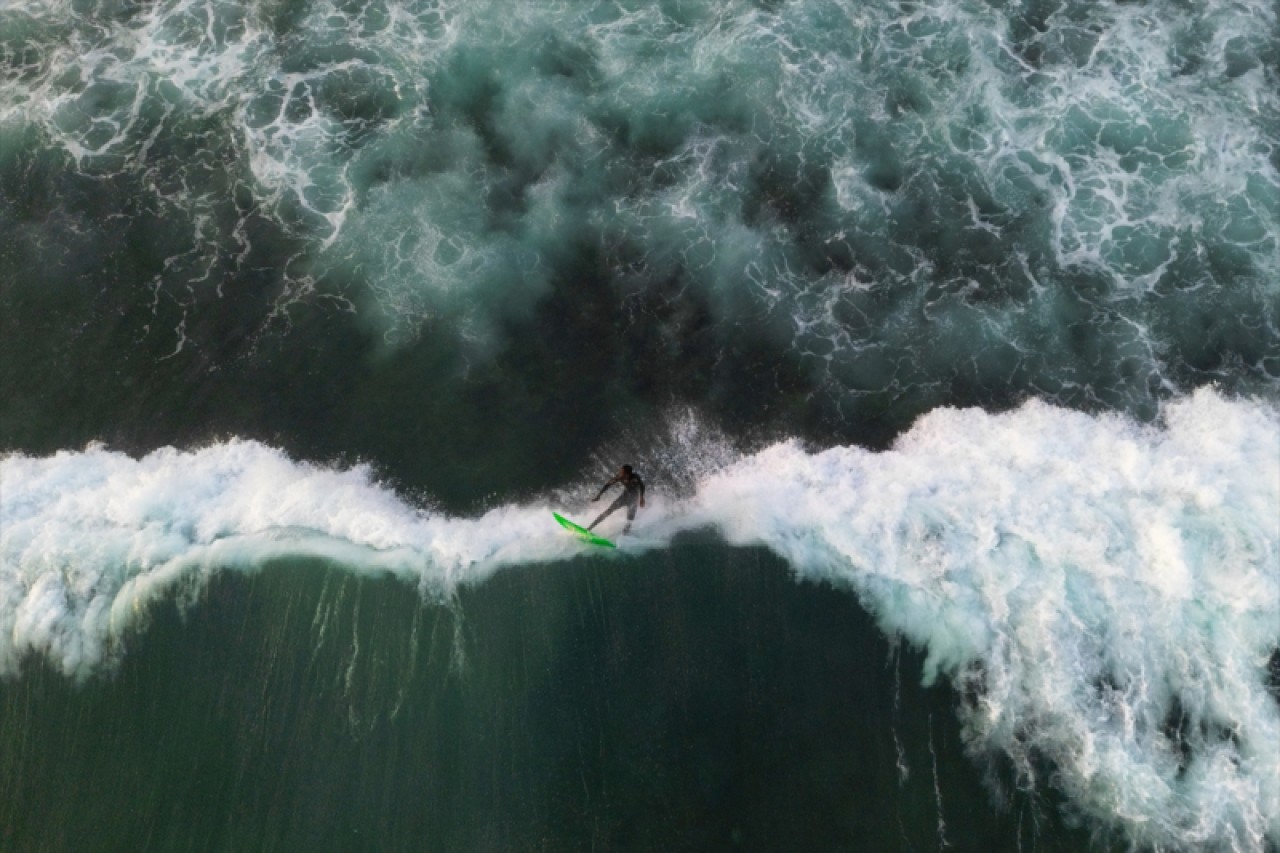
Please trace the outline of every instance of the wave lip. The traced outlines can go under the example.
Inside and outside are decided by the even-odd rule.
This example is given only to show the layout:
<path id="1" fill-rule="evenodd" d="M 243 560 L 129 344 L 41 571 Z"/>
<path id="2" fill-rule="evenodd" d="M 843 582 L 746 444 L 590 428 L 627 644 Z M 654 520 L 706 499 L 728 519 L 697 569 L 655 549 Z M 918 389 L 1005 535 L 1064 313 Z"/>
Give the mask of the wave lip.
<path id="1" fill-rule="evenodd" d="M 419 510 L 378 485 L 366 465 L 340 471 L 292 461 L 276 449 L 240 439 L 189 452 L 166 448 L 136 460 L 98 445 L 41 459 L 10 454 L 0 462 L 0 676 L 12 676 L 29 653 L 43 654 L 69 676 L 85 677 L 118 654 L 122 632 L 145 613 L 146 604 L 183 583 L 197 591 L 211 572 L 229 568 L 250 571 L 282 556 L 313 556 L 365 571 L 389 572 L 418 583 L 425 593 L 444 596 L 462 571 L 513 561 L 516 544 L 538 539 L 542 516 L 527 508 L 501 507 L 475 519 L 454 519 Z M 520 544 L 519 560 L 546 559 L 564 544 L 543 539 L 544 548 Z"/>

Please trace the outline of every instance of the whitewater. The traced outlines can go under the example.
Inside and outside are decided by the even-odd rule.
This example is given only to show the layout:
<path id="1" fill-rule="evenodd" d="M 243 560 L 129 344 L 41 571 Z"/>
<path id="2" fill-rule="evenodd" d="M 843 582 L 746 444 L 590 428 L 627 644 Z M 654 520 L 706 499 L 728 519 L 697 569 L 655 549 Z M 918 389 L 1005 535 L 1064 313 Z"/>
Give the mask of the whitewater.
<path id="1" fill-rule="evenodd" d="M 954 684 L 968 748 L 974 756 L 1010 760 L 1021 785 L 1055 785 L 1075 810 L 1121 828 L 1140 845 L 1260 850 L 1280 836 L 1280 698 L 1276 687 L 1280 633 L 1280 417 L 1273 405 L 1202 391 L 1166 406 L 1158 426 L 1073 412 L 1033 401 L 1005 414 L 943 408 L 923 417 L 885 453 L 840 446 L 815 452 L 790 441 L 736 456 L 714 440 L 683 435 L 670 468 L 686 471 L 686 484 L 655 492 L 634 533 L 599 569 L 609 572 L 691 530 L 710 530 L 734 546 L 763 545 L 787 559 L 800 581 L 826 583 L 855 594 L 887 634 L 926 650 L 925 680 L 942 677 Z M 453 517 L 400 497 L 365 466 L 343 468 L 299 462 L 261 443 L 232 440 L 190 450 L 166 448 L 136 459 L 100 446 L 37 458 L 11 452 L 0 469 L 0 673 L 11 679 L 34 654 L 81 680 L 107 673 L 162 596 L 199 608 L 202 585 L 216 572 L 269 570 L 274 560 L 305 555 L 356 573 L 391 573 L 434 600 L 448 601 L 459 585 L 482 583 L 497 570 L 582 556 L 584 547 L 552 525 L 548 510 L 586 507 L 587 484 L 577 484 L 540 500 L 497 506 L 476 517 Z"/>

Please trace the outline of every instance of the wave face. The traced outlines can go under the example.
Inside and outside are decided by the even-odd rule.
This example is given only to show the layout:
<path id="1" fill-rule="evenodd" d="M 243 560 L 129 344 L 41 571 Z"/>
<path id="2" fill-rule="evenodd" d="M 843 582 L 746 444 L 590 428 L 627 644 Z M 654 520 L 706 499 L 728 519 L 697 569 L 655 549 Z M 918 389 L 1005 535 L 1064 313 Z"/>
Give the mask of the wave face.
<path id="1" fill-rule="evenodd" d="M 69 280 L 97 292 L 103 268 L 118 272 L 109 301 L 163 354 L 199 348 L 205 361 L 222 357 L 215 317 L 233 307 L 266 331 L 286 328 L 306 304 L 352 309 L 391 343 L 443 335 L 477 359 L 502 347 L 507 323 L 524 321 L 567 281 L 589 279 L 634 312 L 656 315 L 675 371 L 702 354 L 686 340 L 710 319 L 711 365 L 748 359 L 722 344 L 746 336 L 852 411 L 898 410 L 901 424 L 958 395 L 972 403 L 1027 395 L 1153 417 L 1160 399 L 1210 381 L 1247 392 L 1274 386 L 1280 265 L 1280 88 L 1274 3 L 1252 0 L 1227 5 L 951 2 L 918 8 L 891 2 L 494 3 L 175 0 L 143 4 L 40 0 L 0 10 L 0 167 L 8 197 L 0 209 L 14 281 Z"/>
<path id="2" fill-rule="evenodd" d="M 944 674 L 960 689 L 966 740 L 973 755 L 1009 762 L 1023 785 L 1053 784 L 1080 813 L 1119 827 L 1139 846 L 1262 848 L 1280 835 L 1280 699 L 1268 668 L 1280 651 L 1280 455 L 1276 409 L 1203 392 L 1168 407 L 1160 429 L 1113 417 L 1091 417 L 1034 402 L 1006 415 L 943 409 L 924 418 L 887 453 L 840 447 L 812 454 L 789 442 L 733 459 L 718 444 L 687 440 L 681 461 L 694 487 L 687 497 L 653 502 L 617 560 L 665 545 L 681 532 L 710 527 L 735 545 L 764 545 L 786 559 L 800 577 L 853 590 L 888 632 L 926 650 L 926 680 Z M 251 442 L 230 442 L 191 452 L 159 451 L 138 460 L 100 448 L 39 459 L 11 455 L 2 462 L 0 665 L 12 677 L 26 654 L 39 653 L 76 677 L 106 666 L 157 595 L 197 591 L 215 569 L 254 569 L 288 557 L 321 557 L 362 572 L 393 572 L 440 599 L 504 566 L 569 557 L 579 550 L 550 524 L 542 502 L 503 506 L 471 520 L 413 508 L 374 481 L 367 469 L 336 470 L 292 462 L 277 450 Z"/>

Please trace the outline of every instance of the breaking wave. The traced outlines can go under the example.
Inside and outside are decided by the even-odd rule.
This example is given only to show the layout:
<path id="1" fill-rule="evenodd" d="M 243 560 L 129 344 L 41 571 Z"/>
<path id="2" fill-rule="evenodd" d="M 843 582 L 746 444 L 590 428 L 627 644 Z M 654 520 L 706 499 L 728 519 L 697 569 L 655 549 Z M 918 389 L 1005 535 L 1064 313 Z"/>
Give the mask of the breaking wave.
<path id="1" fill-rule="evenodd" d="M 923 418 L 888 451 L 877 453 L 842 446 L 815 453 L 789 441 L 749 454 L 731 454 L 718 440 L 692 438 L 688 421 L 674 428 L 667 468 L 689 474 L 666 493 L 659 481 L 634 533 L 601 560 L 628 560 L 694 529 L 713 529 L 730 544 L 766 546 L 787 559 L 799 578 L 853 591 L 886 631 L 926 650 L 925 677 L 951 680 L 972 754 L 1007 761 L 1021 783 L 1055 785 L 1074 808 L 1121 828 L 1139 844 L 1260 849 L 1280 838 L 1280 703 L 1270 670 L 1280 649 L 1280 422 L 1275 407 L 1205 391 L 1166 406 L 1159 426 L 1142 426 L 1117 416 L 1095 417 L 1033 402 L 1006 414 L 940 409 Z M 273 447 L 232 440 L 189 452 L 165 448 L 137 460 L 99 446 L 40 459 L 11 453 L 0 466 L 0 672 L 11 678 L 30 654 L 44 657 L 72 677 L 87 677 L 110 665 L 157 596 L 186 596 L 192 603 L 213 571 L 259 569 L 284 556 L 313 556 L 356 572 L 393 572 L 431 597 L 447 601 L 457 584 L 481 582 L 499 568 L 580 556 L 582 547 L 549 522 L 548 509 L 581 510 L 589 490 L 572 486 L 543 500 L 497 507 L 476 518 L 458 518 L 404 501 L 365 467 L 338 469 L 293 461 Z"/>

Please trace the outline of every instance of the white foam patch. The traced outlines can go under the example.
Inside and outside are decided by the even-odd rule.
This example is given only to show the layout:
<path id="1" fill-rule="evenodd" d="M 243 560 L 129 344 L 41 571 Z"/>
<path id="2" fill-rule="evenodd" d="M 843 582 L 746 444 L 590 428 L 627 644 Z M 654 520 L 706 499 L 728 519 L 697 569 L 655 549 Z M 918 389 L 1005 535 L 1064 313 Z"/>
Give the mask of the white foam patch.
<path id="1" fill-rule="evenodd" d="M 1118 823 L 1143 844 L 1259 850 L 1280 838 L 1280 704 L 1267 690 L 1268 658 L 1280 648 L 1280 423 L 1273 408 L 1225 400 L 1208 390 L 1168 407 L 1164 429 L 1142 428 L 1114 417 L 1095 418 L 1033 402 L 1008 416 L 941 409 L 924 418 L 887 454 L 842 447 L 811 455 L 792 443 L 776 446 L 703 483 L 694 510 L 737 544 L 764 544 L 790 560 L 801 576 L 853 588 L 889 631 L 927 649 L 926 678 L 941 672 L 978 695 L 961 713 L 972 750 L 1009 756 L 1026 782 L 1053 781 L 1078 807 Z M 1053 779 L 1036 780 L 1037 768 L 1053 768 Z"/>
<path id="2" fill-rule="evenodd" d="M 701 465 L 696 441 L 669 445 L 697 475 L 695 490 L 674 501 L 655 494 L 637 524 L 636 550 L 661 546 L 682 530 L 711 526 L 733 544 L 766 546 L 789 560 L 800 577 L 852 589 L 888 631 L 927 650 L 926 677 L 946 676 L 972 697 L 959 710 L 973 754 L 1006 756 L 1025 784 L 1053 784 L 1082 812 L 1123 829 L 1138 845 L 1260 850 L 1280 839 L 1280 704 L 1268 689 L 1268 662 L 1280 647 L 1280 413 L 1270 404 L 1229 399 L 1206 389 L 1168 406 L 1160 427 L 1143 427 L 1113 416 L 1094 417 L 1033 402 L 1005 415 L 941 409 L 923 418 L 887 453 L 840 447 L 813 454 L 792 441 L 731 461 L 717 444 L 714 465 Z M 510 505 L 469 520 L 414 508 L 375 481 L 367 468 L 336 470 L 299 463 L 261 444 L 237 441 L 190 452 L 163 450 L 138 460 L 98 447 L 37 459 L 11 454 L 0 465 L 0 673 L 12 676 L 25 654 L 41 654 L 75 677 L 109 664 L 123 635 L 156 596 L 199 587 L 211 572 L 226 568 L 253 569 L 281 556 L 319 555 L 358 571 L 392 572 L 437 595 L 506 565 L 568 557 L 582 550 L 550 524 L 545 504 Z"/>
<path id="3" fill-rule="evenodd" d="M 152 600 L 171 591 L 181 580 L 200 584 L 210 573 L 224 568 L 255 569 L 280 557 L 315 556 L 371 572 L 389 572 L 419 583 L 425 592 L 444 595 L 464 572 L 481 573 L 508 563 L 570 556 L 573 547 L 562 538 L 548 536 L 546 512 L 526 507 L 499 507 L 476 519 L 457 519 L 414 508 L 375 482 L 368 467 L 335 470 L 294 462 L 279 451 L 254 442 L 234 441 L 191 452 L 163 449 L 138 460 L 99 446 L 40 459 L 11 454 L 0 463 L 0 564 L 0 675 L 13 675 L 25 654 L 43 653 L 69 675 L 82 676 L 111 661 L 119 639 Z"/>

